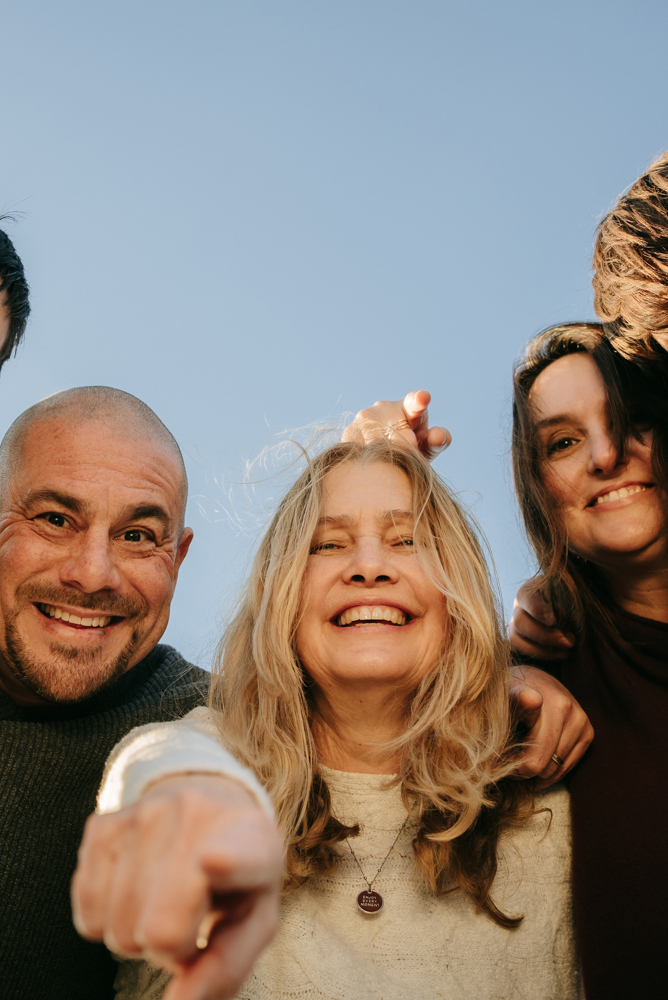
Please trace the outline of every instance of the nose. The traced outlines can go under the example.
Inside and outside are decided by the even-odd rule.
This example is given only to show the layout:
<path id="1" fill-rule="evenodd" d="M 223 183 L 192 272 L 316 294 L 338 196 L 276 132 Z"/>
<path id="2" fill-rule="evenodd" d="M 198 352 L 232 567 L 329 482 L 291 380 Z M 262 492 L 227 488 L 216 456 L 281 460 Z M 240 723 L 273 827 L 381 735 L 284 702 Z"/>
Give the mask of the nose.
<path id="1" fill-rule="evenodd" d="M 385 583 L 394 583 L 398 581 L 399 575 L 387 550 L 378 538 L 366 538 L 358 541 L 354 548 L 349 562 L 345 569 L 344 578 L 346 583 L 367 587 Z"/>
<path id="2" fill-rule="evenodd" d="M 60 578 L 62 583 L 88 594 L 106 590 L 117 590 L 121 583 L 121 577 L 113 555 L 112 543 L 106 530 L 96 530 L 91 528 L 81 533 L 77 541 L 76 547 L 68 552 L 67 558 L 60 567 Z"/>
<path id="3" fill-rule="evenodd" d="M 620 458 L 618 450 L 609 430 L 602 429 L 590 438 L 590 453 L 588 465 L 588 472 L 593 475 L 598 473 L 608 475 L 616 471 L 623 462 Z"/>

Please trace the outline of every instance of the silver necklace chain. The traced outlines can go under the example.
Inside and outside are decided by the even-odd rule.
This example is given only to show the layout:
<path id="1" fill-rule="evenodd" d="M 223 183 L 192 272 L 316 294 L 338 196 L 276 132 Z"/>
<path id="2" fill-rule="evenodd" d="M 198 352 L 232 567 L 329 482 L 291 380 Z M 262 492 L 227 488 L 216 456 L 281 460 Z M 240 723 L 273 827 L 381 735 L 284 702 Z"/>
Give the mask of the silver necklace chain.
<path id="1" fill-rule="evenodd" d="M 367 884 L 370 893 L 374 883 L 380 874 L 385 864 L 393 850 L 408 821 L 409 816 L 407 815 L 390 848 L 377 871 L 372 880 L 369 882 L 364 873 L 360 863 L 347 837 L 346 842 L 355 861 L 365 883 Z"/>

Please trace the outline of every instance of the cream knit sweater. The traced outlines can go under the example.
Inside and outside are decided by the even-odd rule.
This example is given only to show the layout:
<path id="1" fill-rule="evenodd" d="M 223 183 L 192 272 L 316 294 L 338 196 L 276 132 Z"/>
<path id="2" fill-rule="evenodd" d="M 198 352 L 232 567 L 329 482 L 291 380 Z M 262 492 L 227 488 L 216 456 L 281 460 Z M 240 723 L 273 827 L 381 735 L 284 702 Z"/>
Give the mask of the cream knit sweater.
<path id="1" fill-rule="evenodd" d="M 560 786 L 538 796 L 538 808 L 552 811 L 536 814 L 527 825 L 502 837 L 493 898 L 504 912 L 525 915 L 517 930 L 503 930 L 484 914 L 477 914 L 473 905 L 460 891 L 439 900 L 427 890 L 415 866 L 411 844 L 415 829 L 408 822 L 373 887 L 384 897 L 384 908 L 370 917 L 358 910 L 355 897 L 366 886 L 347 844 L 341 844 L 341 866 L 334 875 L 315 878 L 283 900 L 279 933 L 257 962 L 237 997 L 241 1000 L 482 1000 L 574 1000 L 581 995 L 570 895 L 570 834 L 568 793 Z M 372 879 L 407 816 L 397 787 L 388 788 L 388 777 L 322 769 L 331 792 L 334 813 L 343 823 L 361 823 L 363 832 L 351 843 L 368 879 Z M 169 978 L 141 963 L 123 963 L 117 980 L 118 1000 L 158 1000 Z M 195 711 L 199 738 L 208 729 L 201 710 Z M 154 776 L 158 758 L 153 754 L 149 769 Z M 194 756 L 182 770 L 196 770 Z M 179 739 L 183 740 L 184 723 L 180 723 Z"/>

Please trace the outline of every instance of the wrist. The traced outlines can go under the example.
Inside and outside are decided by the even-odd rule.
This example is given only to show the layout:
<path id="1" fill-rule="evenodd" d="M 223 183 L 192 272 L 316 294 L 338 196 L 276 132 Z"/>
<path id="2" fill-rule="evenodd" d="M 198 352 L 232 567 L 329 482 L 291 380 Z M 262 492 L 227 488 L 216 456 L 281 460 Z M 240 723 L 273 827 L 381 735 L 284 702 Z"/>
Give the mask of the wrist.
<path id="1" fill-rule="evenodd" d="M 140 798 L 147 799 L 169 798 L 182 793 L 199 793 L 211 798 L 224 798 L 227 804 L 252 805 L 258 807 L 257 799 L 244 784 L 227 775 L 195 771 L 187 771 L 160 776 L 144 787 Z"/>

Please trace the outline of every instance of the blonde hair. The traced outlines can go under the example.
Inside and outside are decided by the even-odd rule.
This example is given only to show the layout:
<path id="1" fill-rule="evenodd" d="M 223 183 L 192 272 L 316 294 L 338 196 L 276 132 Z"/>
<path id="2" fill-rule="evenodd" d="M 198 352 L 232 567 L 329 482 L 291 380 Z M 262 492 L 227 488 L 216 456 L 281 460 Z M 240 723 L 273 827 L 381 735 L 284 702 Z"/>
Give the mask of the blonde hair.
<path id="1" fill-rule="evenodd" d="M 627 357 L 652 357 L 656 350 L 655 335 L 668 333 L 668 153 L 663 153 L 626 192 L 598 226 L 593 262 L 594 274 L 595 309 L 616 349 Z"/>
<path id="2" fill-rule="evenodd" d="M 501 914 L 489 896 L 496 869 L 496 847 L 501 829 L 526 817 L 531 811 L 531 799 L 521 782 L 500 782 L 513 769 L 508 701 L 508 654 L 484 557 L 472 525 L 440 479 L 418 453 L 380 440 L 366 446 L 343 442 L 315 457 L 284 498 L 261 542 L 235 617 L 221 640 L 211 686 L 211 707 L 225 745 L 255 773 L 271 795 L 287 845 L 286 892 L 302 884 L 310 875 L 335 870 L 340 857 L 334 846 L 359 829 L 344 826 L 332 815 L 329 791 L 321 772 L 311 725 L 314 713 L 307 673 L 296 652 L 295 635 L 300 618 L 302 581 L 320 512 L 324 480 L 328 473 L 346 462 L 387 463 L 406 473 L 412 488 L 415 517 L 414 545 L 431 578 L 447 600 L 444 652 L 414 691 L 407 710 L 405 732 L 387 749 L 401 752 L 400 783 L 404 803 L 419 827 L 414 843 L 415 857 L 432 890 L 440 895 L 459 887 L 471 895 L 479 907 L 504 926 L 514 926 L 521 920 Z"/>

